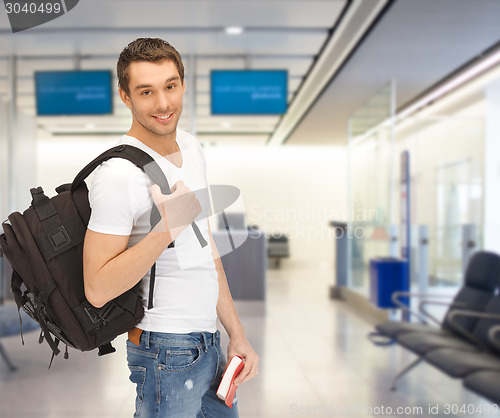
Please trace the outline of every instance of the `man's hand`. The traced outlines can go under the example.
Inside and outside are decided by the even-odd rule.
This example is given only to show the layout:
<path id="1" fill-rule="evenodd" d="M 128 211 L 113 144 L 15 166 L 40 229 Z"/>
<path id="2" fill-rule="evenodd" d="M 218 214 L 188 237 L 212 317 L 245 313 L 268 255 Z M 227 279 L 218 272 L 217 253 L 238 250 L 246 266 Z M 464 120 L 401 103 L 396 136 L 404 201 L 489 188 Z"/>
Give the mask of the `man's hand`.
<path id="1" fill-rule="evenodd" d="M 244 359 L 245 363 L 244 367 L 237 376 L 234 381 L 236 385 L 246 382 L 254 377 L 258 374 L 258 365 L 259 357 L 253 349 L 247 339 L 244 337 L 231 338 L 228 347 L 228 363 L 236 354 Z"/>
<path id="2" fill-rule="evenodd" d="M 200 214 L 202 209 L 200 204 L 195 195 L 182 181 L 179 181 L 171 187 L 171 195 L 163 195 L 159 186 L 155 184 L 151 188 L 152 197 L 162 217 L 163 222 L 159 222 L 154 229 L 156 232 L 169 232 L 172 240 L 175 240 L 182 231 L 193 222 L 196 217 Z"/>

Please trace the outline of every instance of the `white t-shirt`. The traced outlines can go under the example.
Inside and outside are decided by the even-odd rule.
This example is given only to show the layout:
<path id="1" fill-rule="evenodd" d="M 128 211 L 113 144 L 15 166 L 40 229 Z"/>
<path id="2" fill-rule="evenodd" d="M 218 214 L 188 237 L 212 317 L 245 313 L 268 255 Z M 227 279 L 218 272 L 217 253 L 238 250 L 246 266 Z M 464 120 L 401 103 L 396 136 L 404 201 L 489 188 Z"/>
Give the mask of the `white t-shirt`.
<path id="1" fill-rule="evenodd" d="M 218 277 L 211 251 L 211 245 L 208 233 L 208 219 L 202 219 L 195 222 L 208 244 L 202 248 L 191 226 L 187 227 L 176 239 L 174 248 L 167 248 L 158 259 L 156 265 L 156 277 L 152 310 L 147 309 L 149 289 L 149 271 L 142 280 L 142 290 L 144 298 L 145 315 L 138 327 L 148 331 L 172 333 L 186 333 L 198 331 L 216 332 L 216 307 L 218 296 Z M 89 198 L 92 211 L 88 229 L 100 233 L 129 236 L 128 248 L 133 246 L 150 232 L 150 214 L 153 202 L 149 188 L 153 183 L 145 173 L 127 160 L 115 158 L 102 164 L 95 172 L 89 194 Z M 206 171 L 206 164 L 202 148 L 195 137 L 184 131 L 178 129 L 176 139 L 182 155 L 182 164 L 179 168 L 135 138 L 125 135 L 120 139 L 119 144 L 128 144 L 140 148 L 152 156 L 162 169 L 171 187 L 180 179 L 193 191 L 207 188 Z"/>

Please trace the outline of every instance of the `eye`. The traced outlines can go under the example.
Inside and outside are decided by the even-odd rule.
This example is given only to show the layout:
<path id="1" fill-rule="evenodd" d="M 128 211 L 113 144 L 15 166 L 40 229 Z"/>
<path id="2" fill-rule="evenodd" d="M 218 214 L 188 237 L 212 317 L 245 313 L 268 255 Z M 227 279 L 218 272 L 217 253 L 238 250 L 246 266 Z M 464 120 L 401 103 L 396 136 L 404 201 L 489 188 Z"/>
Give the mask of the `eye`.
<path id="1" fill-rule="evenodd" d="M 144 91 L 140 94 L 145 96 L 147 95 L 150 95 L 152 92 L 148 90 L 149 91 Z"/>
<path id="2" fill-rule="evenodd" d="M 175 86 L 173 85 L 169 85 L 165 88 L 168 90 L 173 90 Z"/>

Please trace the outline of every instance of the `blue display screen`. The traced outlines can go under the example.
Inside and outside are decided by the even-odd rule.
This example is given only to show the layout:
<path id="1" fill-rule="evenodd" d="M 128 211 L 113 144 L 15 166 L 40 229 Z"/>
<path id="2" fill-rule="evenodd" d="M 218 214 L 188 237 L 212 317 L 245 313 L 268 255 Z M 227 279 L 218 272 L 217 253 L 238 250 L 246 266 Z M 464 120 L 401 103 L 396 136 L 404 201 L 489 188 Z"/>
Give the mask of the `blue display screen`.
<path id="1" fill-rule="evenodd" d="M 211 113 L 214 115 L 273 115 L 286 113 L 287 108 L 287 83 L 288 75 L 286 70 L 213 70 L 211 73 Z"/>
<path id="2" fill-rule="evenodd" d="M 51 71 L 35 72 L 35 82 L 37 106 L 37 115 L 42 116 L 75 115 L 99 115 L 112 113 L 112 71 L 104 70 L 92 71 Z"/>

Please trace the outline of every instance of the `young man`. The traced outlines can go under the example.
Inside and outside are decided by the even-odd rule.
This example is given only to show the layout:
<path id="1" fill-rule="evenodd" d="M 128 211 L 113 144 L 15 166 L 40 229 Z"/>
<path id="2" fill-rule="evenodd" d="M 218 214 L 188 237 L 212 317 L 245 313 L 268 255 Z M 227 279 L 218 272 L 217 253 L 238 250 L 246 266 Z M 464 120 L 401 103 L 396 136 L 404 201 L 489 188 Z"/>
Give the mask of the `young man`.
<path id="1" fill-rule="evenodd" d="M 192 191 L 207 188 L 205 158 L 199 142 L 191 135 L 177 128 L 183 105 L 184 83 L 184 69 L 180 55 L 171 45 L 160 39 L 140 38 L 131 43 L 121 52 L 117 66 L 120 98 L 131 111 L 133 119 L 129 132 L 121 138 L 120 143 L 133 145 L 149 153 L 161 167 L 171 185 L 172 195 L 164 196 L 142 171 L 126 160 L 116 158 L 102 164 L 95 174 L 89 195 L 92 211 L 84 246 L 84 269 L 85 291 L 89 302 L 99 307 L 132 287 L 142 279 L 146 315 L 138 327 L 130 332 L 127 342 L 127 358 L 131 374 L 129 379 L 137 385 L 136 416 L 181 418 L 206 417 L 221 418 L 238 416 L 236 401 L 230 409 L 215 394 L 225 363 L 220 347 L 220 335 L 215 323 L 218 316 L 229 336 L 228 358 L 238 355 L 244 358 L 245 365 L 235 382 L 240 384 L 254 377 L 258 369 L 258 357 L 247 340 L 232 300 L 220 258 L 212 237 L 207 218 L 195 222 L 208 245 L 201 247 L 190 225 L 201 212 L 201 206 Z M 149 270 L 156 260 L 156 273 L 153 308 L 147 309 Z M 158 207 L 162 220 L 150 231 L 150 214 L 153 203 Z M 186 268 L 181 260 L 197 260 Z M 168 247 L 173 240 L 176 246 Z"/>

